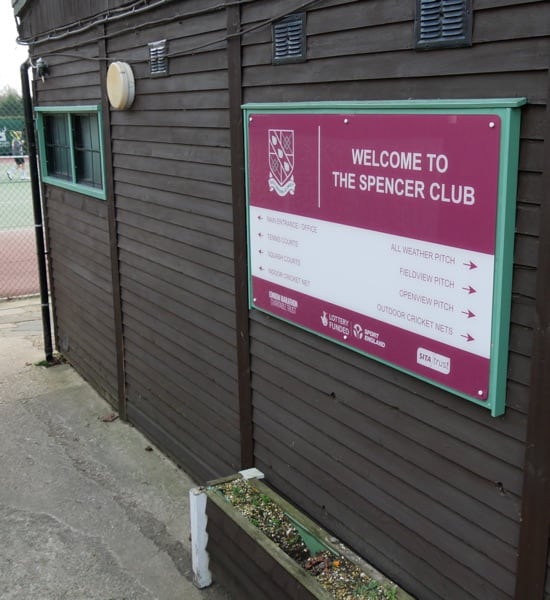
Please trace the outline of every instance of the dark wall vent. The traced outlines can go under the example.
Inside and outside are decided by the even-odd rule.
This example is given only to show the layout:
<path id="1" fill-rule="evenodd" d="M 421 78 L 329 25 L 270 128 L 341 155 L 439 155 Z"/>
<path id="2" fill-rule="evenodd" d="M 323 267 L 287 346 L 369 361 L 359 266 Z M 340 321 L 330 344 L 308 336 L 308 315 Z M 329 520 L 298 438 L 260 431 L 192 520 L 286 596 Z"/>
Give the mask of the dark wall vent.
<path id="1" fill-rule="evenodd" d="M 416 43 L 416 49 L 464 47 L 472 45 L 472 13 L 471 0 L 416 0 L 416 21 L 415 25 Z"/>
<path id="2" fill-rule="evenodd" d="M 273 24 L 273 63 L 279 63 L 298 62 L 306 60 L 305 13 L 299 13 L 290 15 L 278 21 Z"/>
<path id="3" fill-rule="evenodd" d="M 168 74 L 167 40 L 161 40 L 159 41 L 148 43 L 149 48 L 150 70 L 150 76 L 164 76 Z"/>

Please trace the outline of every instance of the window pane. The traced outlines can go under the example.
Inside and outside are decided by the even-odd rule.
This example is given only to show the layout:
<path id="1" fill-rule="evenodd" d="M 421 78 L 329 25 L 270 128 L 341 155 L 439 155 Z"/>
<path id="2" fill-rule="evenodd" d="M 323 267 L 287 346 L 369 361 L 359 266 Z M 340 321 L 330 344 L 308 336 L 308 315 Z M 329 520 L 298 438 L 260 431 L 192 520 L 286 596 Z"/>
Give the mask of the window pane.
<path id="1" fill-rule="evenodd" d="M 76 181 L 93 187 L 102 188 L 101 162 L 99 136 L 99 126 L 97 114 L 73 115 L 73 123 L 75 150 L 75 163 Z"/>
<path id="2" fill-rule="evenodd" d="M 71 179 L 69 133 L 67 119 L 65 115 L 46 115 L 44 118 L 44 127 L 46 151 L 46 156 L 47 174 L 64 179 Z"/>
<path id="3" fill-rule="evenodd" d="M 38 124 L 42 129 L 40 137 L 40 156 L 43 175 L 50 178 L 47 182 L 62 187 L 103 199 L 105 195 L 103 175 L 103 167 L 102 144 L 99 112 L 96 107 L 91 106 L 83 110 L 83 107 L 76 107 L 74 111 L 69 106 L 52 109 L 37 106 Z"/>

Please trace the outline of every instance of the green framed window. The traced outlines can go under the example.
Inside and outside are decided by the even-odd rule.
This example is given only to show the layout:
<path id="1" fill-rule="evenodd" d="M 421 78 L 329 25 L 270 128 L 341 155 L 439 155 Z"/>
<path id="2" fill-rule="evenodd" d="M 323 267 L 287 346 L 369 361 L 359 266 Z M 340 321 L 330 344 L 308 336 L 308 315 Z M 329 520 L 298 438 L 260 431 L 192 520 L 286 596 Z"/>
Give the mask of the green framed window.
<path id="1" fill-rule="evenodd" d="M 105 200 L 104 170 L 103 165 L 104 147 L 101 132 L 101 115 L 99 106 L 77 106 L 73 107 L 35 107 L 37 127 L 41 173 L 42 180 L 47 183 L 99 198 Z"/>

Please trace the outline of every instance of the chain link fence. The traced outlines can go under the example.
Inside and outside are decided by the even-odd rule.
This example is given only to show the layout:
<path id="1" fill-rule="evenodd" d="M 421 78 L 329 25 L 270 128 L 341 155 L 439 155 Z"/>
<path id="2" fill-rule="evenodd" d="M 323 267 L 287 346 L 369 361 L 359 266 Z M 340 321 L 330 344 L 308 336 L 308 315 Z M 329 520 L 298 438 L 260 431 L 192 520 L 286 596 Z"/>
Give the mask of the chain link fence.
<path id="1" fill-rule="evenodd" d="M 28 160 L 26 153 L 26 146 L 22 99 L 12 89 L 0 94 L 0 298 L 10 298 L 39 293 L 39 286 L 32 200 Z"/>

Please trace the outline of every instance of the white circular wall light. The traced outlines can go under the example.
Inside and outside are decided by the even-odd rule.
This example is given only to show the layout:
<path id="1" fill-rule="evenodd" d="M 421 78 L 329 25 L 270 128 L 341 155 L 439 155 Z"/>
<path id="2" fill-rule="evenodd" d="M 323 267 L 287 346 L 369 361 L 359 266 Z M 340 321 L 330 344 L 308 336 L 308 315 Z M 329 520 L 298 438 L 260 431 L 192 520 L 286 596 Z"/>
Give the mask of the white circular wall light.
<path id="1" fill-rule="evenodd" d="M 113 108 L 121 110 L 130 108 L 135 98 L 135 82 L 133 72 L 129 64 L 124 62 L 117 62 L 112 63 L 109 67 L 107 73 L 107 93 L 110 103 Z"/>

